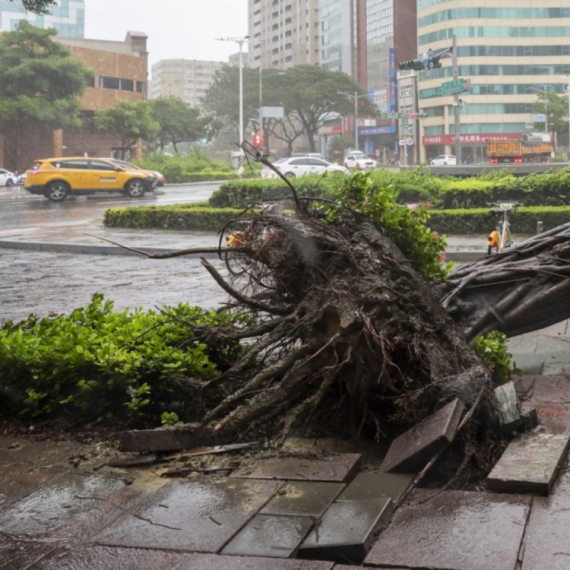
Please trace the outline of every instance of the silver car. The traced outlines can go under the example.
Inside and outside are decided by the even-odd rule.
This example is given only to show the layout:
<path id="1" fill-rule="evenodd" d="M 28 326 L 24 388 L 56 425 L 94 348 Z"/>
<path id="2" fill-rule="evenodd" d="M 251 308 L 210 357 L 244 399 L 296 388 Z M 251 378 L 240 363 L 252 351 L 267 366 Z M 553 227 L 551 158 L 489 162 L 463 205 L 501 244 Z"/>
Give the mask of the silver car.
<path id="1" fill-rule="evenodd" d="M 338 172 L 349 173 L 345 167 L 330 163 L 322 159 L 306 156 L 298 157 L 283 158 L 276 161 L 272 164 L 276 168 L 287 178 L 294 178 L 310 174 L 322 174 L 326 172 Z M 264 167 L 261 174 L 262 178 L 278 178 L 277 174 L 267 167 Z"/>

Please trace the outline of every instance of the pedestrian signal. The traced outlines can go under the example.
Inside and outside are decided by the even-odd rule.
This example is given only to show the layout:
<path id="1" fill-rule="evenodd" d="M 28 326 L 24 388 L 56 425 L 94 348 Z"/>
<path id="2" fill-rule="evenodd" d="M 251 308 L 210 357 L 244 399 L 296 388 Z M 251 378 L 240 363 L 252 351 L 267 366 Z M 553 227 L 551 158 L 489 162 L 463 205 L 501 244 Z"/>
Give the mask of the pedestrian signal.
<path id="1" fill-rule="evenodd" d="M 263 136 L 260 132 L 256 132 L 253 138 L 253 146 L 257 148 L 260 148 L 263 144 Z"/>

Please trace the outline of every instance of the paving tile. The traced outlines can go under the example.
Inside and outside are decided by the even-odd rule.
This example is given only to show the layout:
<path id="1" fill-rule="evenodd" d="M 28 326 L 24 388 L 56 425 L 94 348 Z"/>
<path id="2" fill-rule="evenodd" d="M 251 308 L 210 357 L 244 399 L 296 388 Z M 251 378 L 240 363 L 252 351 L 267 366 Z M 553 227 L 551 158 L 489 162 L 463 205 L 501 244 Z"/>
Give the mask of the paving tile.
<path id="1" fill-rule="evenodd" d="M 416 490 L 411 496 L 411 503 L 403 506 L 395 513 L 389 527 L 383 531 L 364 561 L 366 565 L 416 569 L 435 568 L 442 570 L 514 570 L 532 498 L 528 497 L 473 492 L 447 491 L 434 496 L 434 491 Z"/>
<path id="2" fill-rule="evenodd" d="M 110 570 L 114 569 L 127 570 L 171 570 L 174 564 L 187 564 L 189 555 L 181 553 L 170 552 L 163 550 L 138 549 L 98 546 L 90 546 L 75 549 L 70 552 L 62 549 L 55 553 L 46 557 L 34 565 L 31 570 Z"/>
<path id="3" fill-rule="evenodd" d="M 529 400 L 535 402 L 543 402 L 565 404 L 570 404 L 570 379 L 566 376 L 554 375 L 556 376 L 530 375 L 526 375 L 517 381 L 516 387 L 522 401 Z"/>
<path id="4" fill-rule="evenodd" d="M 14 503 L 0 513 L 0 532 L 15 536 L 47 540 L 84 540 L 98 532 L 106 525 L 121 515 L 121 510 L 138 496 L 137 486 L 132 485 L 128 486 L 118 477 L 103 475 L 66 474 L 41 487 L 33 493 Z"/>
<path id="5" fill-rule="evenodd" d="M 294 556 L 300 544 L 313 526 L 312 518 L 305 516 L 257 515 L 224 547 L 221 554 L 288 558 Z"/>
<path id="6" fill-rule="evenodd" d="M 16 538 L 0 535 L 0 570 L 21 570 L 28 567 L 52 551 L 56 545 L 38 542 L 36 543 L 26 539 L 19 540 Z"/>
<path id="7" fill-rule="evenodd" d="M 413 475 L 405 474 L 375 473 L 359 473 L 354 479 L 339 496 L 335 502 L 348 501 L 365 501 L 383 498 L 391 498 L 394 503 L 397 503 L 404 492 L 408 487 L 414 477 Z"/>
<path id="8" fill-rule="evenodd" d="M 521 415 L 517 392 L 516 392 L 514 383 L 511 381 L 497 387 L 494 391 L 495 396 L 499 404 L 499 411 L 501 415 L 501 426 L 506 431 L 511 431 L 519 429 L 522 425 Z"/>
<path id="9" fill-rule="evenodd" d="M 93 540 L 99 544 L 132 547 L 160 548 L 181 551 L 218 552 L 279 489 L 283 483 L 270 481 L 257 481 L 226 479 L 221 481 L 200 480 L 184 482 L 174 481 L 165 486 L 128 513 L 123 515 Z"/>
<path id="10" fill-rule="evenodd" d="M 280 489 L 276 496 L 272 498 L 269 502 L 260 512 L 260 514 L 313 516 L 318 517 L 322 515 L 339 494 L 345 487 L 345 483 L 301 482 L 289 482 Z"/>
<path id="11" fill-rule="evenodd" d="M 519 493 L 539 493 L 545 495 L 549 493 L 568 451 L 570 444 L 570 434 L 552 434 L 531 432 L 523 435 L 511 442 L 489 475 L 486 481 L 489 489 L 500 492 Z"/>
<path id="12" fill-rule="evenodd" d="M 558 434 L 563 434 L 570 433 L 570 404 L 560 404 L 544 402 L 535 402 L 531 400 L 526 402 L 525 405 L 531 405 L 537 410 L 538 422 L 540 428 L 551 433 Z"/>
<path id="13" fill-rule="evenodd" d="M 553 493 L 548 497 L 538 497 L 534 499 L 526 534 L 522 570 L 567 570 L 570 566 L 570 542 L 568 532 L 570 525 L 570 473 L 566 471 L 555 486 Z"/>
<path id="14" fill-rule="evenodd" d="M 513 365 L 524 373 L 538 375 L 543 373 L 544 363 L 544 358 L 542 355 L 538 355 L 533 352 L 523 352 L 522 354 L 511 352 Z"/>
<path id="15" fill-rule="evenodd" d="M 231 477 L 244 478 L 313 481 L 345 482 L 351 479 L 359 468 L 361 460 L 361 454 L 341 454 L 331 456 L 325 460 L 293 458 L 277 459 L 262 461 L 250 468 L 244 468 L 232 473 Z"/>
<path id="16" fill-rule="evenodd" d="M 334 563 L 327 561 L 313 561 L 258 557 L 250 557 L 204 554 L 194 554 L 189 556 L 188 560 L 185 564 L 175 565 L 167 570 L 331 570 Z"/>
<path id="17" fill-rule="evenodd" d="M 434 456 L 450 442 L 452 441 L 465 406 L 460 400 L 456 399 L 397 438 L 393 441 L 381 466 L 380 470 L 384 472 L 392 472 L 415 473 L 421 470 L 428 462 Z"/>
<path id="18" fill-rule="evenodd" d="M 393 512 L 394 505 L 389 498 L 375 500 L 361 501 L 346 501 L 335 503 L 326 511 L 321 520 L 310 533 L 299 549 L 299 558 L 318 559 L 326 559 L 340 562 L 357 564 L 362 562 L 372 543 L 376 534 L 388 521 Z"/>

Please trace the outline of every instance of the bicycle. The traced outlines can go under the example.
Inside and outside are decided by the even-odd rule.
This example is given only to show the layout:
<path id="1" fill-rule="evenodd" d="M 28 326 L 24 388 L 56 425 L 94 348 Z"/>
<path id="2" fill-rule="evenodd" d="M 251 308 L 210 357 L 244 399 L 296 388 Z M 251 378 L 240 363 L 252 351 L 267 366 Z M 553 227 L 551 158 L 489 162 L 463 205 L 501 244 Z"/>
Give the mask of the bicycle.
<path id="1" fill-rule="evenodd" d="M 499 201 L 491 204 L 499 207 L 489 212 L 497 216 L 497 225 L 496 229 L 492 231 L 488 237 L 488 244 L 487 255 L 491 255 L 493 248 L 496 253 L 500 253 L 512 245 L 510 229 L 510 217 L 516 213 L 518 206 L 522 206 L 521 203 L 509 201 Z"/>

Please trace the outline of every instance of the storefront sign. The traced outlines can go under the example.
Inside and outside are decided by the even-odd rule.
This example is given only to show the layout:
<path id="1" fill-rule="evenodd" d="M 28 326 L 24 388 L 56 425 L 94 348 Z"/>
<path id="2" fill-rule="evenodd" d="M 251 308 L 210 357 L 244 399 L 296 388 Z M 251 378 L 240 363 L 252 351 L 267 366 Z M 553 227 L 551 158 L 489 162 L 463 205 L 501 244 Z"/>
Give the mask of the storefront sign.
<path id="1" fill-rule="evenodd" d="M 497 142 L 501 142 L 521 139 L 521 133 L 487 133 L 485 134 L 460 134 L 460 140 L 461 144 L 479 145 L 483 145 L 490 141 Z M 422 136 L 422 143 L 424 146 L 451 145 L 455 144 L 455 134 L 448 134 L 444 135 Z"/>
<path id="2" fill-rule="evenodd" d="M 323 135 L 324 136 L 329 135 L 342 134 L 343 130 L 343 125 L 341 124 L 339 125 L 325 126 L 321 127 L 318 131 L 319 135 Z"/>

